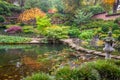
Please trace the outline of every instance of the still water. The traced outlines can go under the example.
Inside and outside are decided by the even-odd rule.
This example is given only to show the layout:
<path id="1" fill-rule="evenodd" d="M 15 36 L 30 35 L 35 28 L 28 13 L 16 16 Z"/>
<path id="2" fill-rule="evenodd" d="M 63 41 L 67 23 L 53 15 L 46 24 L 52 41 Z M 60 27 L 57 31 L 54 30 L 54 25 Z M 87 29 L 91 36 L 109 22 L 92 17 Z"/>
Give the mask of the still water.
<path id="1" fill-rule="evenodd" d="M 41 44 L 37 45 L 37 44 L 32 45 L 28 44 L 26 45 L 0 45 L 0 80 L 22 80 L 27 76 L 33 74 L 31 73 L 42 72 L 51 73 L 55 71 L 56 69 L 67 65 L 67 66 L 74 67 L 79 67 L 82 63 L 90 61 L 93 61 L 97 59 L 98 59 L 102 58 L 95 55 L 89 54 L 87 54 L 80 52 L 75 51 L 64 45 L 60 44 L 50 45 L 52 44 Z"/>
<path id="2" fill-rule="evenodd" d="M 36 72 L 40 70 L 41 69 L 37 69 L 37 65 L 39 68 L 39 64 L 38 66 L 36 61 L 37 59 L 39 54 L 40 55 L 44 54 L 48 52 L 49 52 L 53 53 L 52 52 L 60 51 L 68 47 L 65 47 L 67 46 L 57 44 L 55 45 L 44 44 L 36 45 L 32 45 L 28 44 L 30 45 L 0 45 L 0 80 L 20 80 L 24 77 L 31 74 L 32 72 Z M 31 64 L 33 61 L 34 65 Z M 28 65 L 30 64 L 31 66 Z"/>

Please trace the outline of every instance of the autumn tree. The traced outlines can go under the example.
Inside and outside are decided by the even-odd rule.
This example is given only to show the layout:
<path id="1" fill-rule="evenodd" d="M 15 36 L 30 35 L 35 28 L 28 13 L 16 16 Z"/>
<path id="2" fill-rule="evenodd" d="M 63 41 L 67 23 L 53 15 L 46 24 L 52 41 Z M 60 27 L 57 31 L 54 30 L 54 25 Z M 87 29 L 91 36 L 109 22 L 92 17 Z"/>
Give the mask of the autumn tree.
<path id="1" fill-rule="evenodd" d="M 103 0 L 104 7 L 108 8 L 105 10 L 108 10 L 112 9 L 114 14 L 115 13 L 117 12 L 117 8 L 119 4 L 119 0 Z M 110 8 L 111 9 L 109 9 L 109 8 Z"/>
<path id="2" fill-rule="evenodd" d="M 31 20 L 35 20 L 37 16 L 38 17 L 44 17 L 46 14 L 38 8 L 32 8 L 27 10 L 26 10 L 21 14 L 20 15 L 18 18 L 19 21 L 22 22 L 26 22 Z"/>
<path id="3" fill-rule="evenodd" d="M 116 1 L 114 0 L 104 0 L 102 1 L 106 4 L 113 5 L 113 3 Z"/>

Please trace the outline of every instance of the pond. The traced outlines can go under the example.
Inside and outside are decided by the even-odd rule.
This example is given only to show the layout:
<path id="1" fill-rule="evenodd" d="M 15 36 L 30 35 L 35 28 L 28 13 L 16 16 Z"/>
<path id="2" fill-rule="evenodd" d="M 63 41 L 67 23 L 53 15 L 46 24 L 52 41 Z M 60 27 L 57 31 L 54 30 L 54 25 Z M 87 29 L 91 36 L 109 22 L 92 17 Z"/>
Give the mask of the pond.
<path id="1" fill-rule="evenodd" d="M 62 66 L 66 64 L 66 62 L 73 65 L 70 60 L 72 60 L 72 61 L 77 58 L 82 58 L 82 60 L 78 61 L 77 60 L 73 63 L 79 64 L 84 60 L 82 56 L 84 55 L 84 53 L 79 54 L 78 51 L 75 55 L 74 52 L 74 51 L 67 47 L 67 46 L 59 44 L 54 45 L 48 44 L 40 44 L 38 45 L 34 44 L 34 45 L 27 44 L 25 45 L 0 45 L 0 80 L 19 80 L 27 76 L 27 75 L 31 75 L 34 72 L 42 71 L 45 72 L 50 72 L 51 68 L 53 70 L 54 68 L 52 67 L 56 65 L 55 64 L 61 65 Z M 92 56 L 88 54 L 87 54 L 86 56 Z M 91 59 L 93 59 L 93 54 L 92 57 Z M 94 57 L 98 58 L 95 56 L 94 56 Z M 56 61 L 60 60 L 59 61 L 59 62 Z M 69 56 L 68 54 L 69 52 Z M 78 54 L 80 55 L 77 55 Z"/>

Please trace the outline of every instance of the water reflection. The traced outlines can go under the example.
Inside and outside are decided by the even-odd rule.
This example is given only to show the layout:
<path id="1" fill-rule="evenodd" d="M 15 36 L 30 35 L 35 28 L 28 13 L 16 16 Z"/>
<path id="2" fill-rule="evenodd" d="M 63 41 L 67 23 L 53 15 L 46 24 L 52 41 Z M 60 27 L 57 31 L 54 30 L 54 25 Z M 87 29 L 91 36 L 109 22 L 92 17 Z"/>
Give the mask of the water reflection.
<path id="1" fill-rule="evenodd" d="M 68 65 L 66 66 L 77 67 L 84 62 L 92 61 L 98 59 L 98 57 L 96 55 L 88 54 L 83 53 L 72 50 L 68 50 L 68 47 L 63 45 L 52 45 L 46 44 L 48 45 L 0 45 L 0 76 L 0 80 L 6 80 L 4 79 L 11 80 L 19 80 L 28 75 L 30 75 L 34 72 L 38 72 L 42 71 L 48 73 L 49 71 L 49 73 L 56 70 L 56 68 L 62 67 Z"/>
<path id="2" fill-rule="evenodd" d="M 49 52 L 59 51 L 63 49 L 64 48 L 66 48 L 66 46 L 62 45 L 52 45 L 46 44 L 48 45 L 0 45 L 0 80 L 19 80 L 23 78 L 24 76 L 29 75 L 34 72 L 36 72 L 42 70 L 42 68 L 44 68 L 43 71 L 47 70 L 47 67 L 43 67 L 46 65 L 44 64 L 39 63 L 37 60 L 36 60 L 38 56 L 39 55 Z"/>

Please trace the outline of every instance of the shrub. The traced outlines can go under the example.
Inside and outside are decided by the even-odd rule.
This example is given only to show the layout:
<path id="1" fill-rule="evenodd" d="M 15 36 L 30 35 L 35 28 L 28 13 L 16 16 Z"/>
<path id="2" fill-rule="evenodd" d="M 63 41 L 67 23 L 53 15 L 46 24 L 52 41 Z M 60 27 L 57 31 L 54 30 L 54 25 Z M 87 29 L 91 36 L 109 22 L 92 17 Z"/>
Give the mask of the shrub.
<path id="1" fill-rule="evenodd" d="M 72 72 L 73 72 L 72 69 L 69 68 L 69 67 L 65 67 L 60 69 L 56 72 L 56 80 L 71 80 Z"/>
<path id="2" fill-rule="evenodd" d="M 103 33 L 104 32 L 105 33 L 109 31 L 111 29 L 113 31 L 119 29 L 119 25 L 111 21 L 107 22 L 106 22 L 101 25 Z"/>
<path id="3" fill-rule="evenodd" d="M 92 39 L 92 38 L 94 34 L 95 33 L 91 30 L 85 30 L 84 32 L 83 30 L 79 36 L 79 38 L 84 40 L 88 39 Z"/>
<path id="4" fill-rule="evenodd" d="M 88 12 L 91 12 L 93 14 L 97 14 L 103 12 L 104 12 L 104 11 L 103 7 L 102 7 L 98 5 L 97 6 L 93 6 L 89 7 L 89 8 Z"/>
<path id="5" fill-rule="evenodd" d="M 16 24 L 16 21 L 11 19 L 10 22 L 12 24 Z"/>
<path id="6" fill-rule="evenodd" d="M 9 6 L 10 4 L 4 1 L 0 1 L 0 15 L 5 15 L 9 16 L 11 13 Z"/>
<path id="7" fill-rule="evenodd" d="M 24 22 L 33 21 L 34 22 L 36 18 L 37 17 L 41 17 L 39 18 L 45 17 L 46 14 L 38 8 L 33 8 L 26 10 L 22 13 L 19 15 L 18 19 L 20 22 Z"/>
<path id="8" fill-rule="evenodd" d="M 34 30 L 33 26 L 24 26 L 23 28 L 23 32 L 28 33 L 33 33 L 34 31 Z"/>
<path id="9" fill-rule="evenodd" d="M 50 79 L 52 78 L 48 75 L 44 73 L 37 73 L 35 74 L 31 75 L 33 76 L 29 76 L 23 80 L 52 80 L 54 79 Z"/>
<path id="10" fill-rule="evenodd" d="M 52 18 L 58 18 L 62 20 L 64 20 L 65 16 L 65 15 L 58 13 L 56 13 L 52 15 Z"/>
<path id="11" fill-rule="evenodd" d="M 101 60 L 97 60 L 99 61 L 96 61 L 94 67 L 100 74 L 102 79 L 109 80 L 120 80 L 120 71 L 119 67 L 115 65 L 115 64 L 108 61 Z"/>
<path id="12" fill-rule="evenodd" d="M 120 17 L 119 17 L 115 19 L 114 22 L 120 24 Z"/>
<path id="13" fill-rule="evenodd" d="M 92 13 L 86 13 L 86 12 L 81 10 L 77 10 L 76 15 L 75 13 L 74 23 L 78 25 L 86 23 L 89 21 L 92 15 Z"/>
<path id="14" fill-rule="evenodd" d="M 120 34 L 120 30 L 114 30 L 113 33 L 116 34 Z"/>
<path id="15" fill-rule="evenodd" d="M 68 27 L 64 27 L 63 25 L 63 27 L 57 26 L 53 25 L 55 26 L 47 27 L 45 28 L 42 34 L 48 38 L 49 39 L 57 39 L 68 38 L 68 30 L 69 28 Z"/>
<path id="16" fill-rule="evenodd" d="M 5 18 L 2 16 L 0 16 L 0 23 L 1 23 L 5 22 Z"/>
<path id="17" fill-rule="evenodd" d="M 105 80 L 120 80 L 120 70 L 119 65 L 120 67 L 120 61 L 118 60 L 119 61 L 115 60 L 98 60 L 94 62 L 89 62 L 85 64 L 82 65 L 86 67 L 87 68 L 82 70 L 87 70 L 85 72 L 89 71 L 88 72 L 90 71 L 86 69 L 88 68 L 92 68 L 96 70 L 97 70 L 98 73 L 95 73 L 99 75 L 98 76 L 99 80 L 102 80 L 100 79 Z M 89 80 L 88 78 L 87 80 Z"/>
<path id="18" fill-rule="evenodd" d="M 51 26 L 50 19 L 46 17 L 40 18 L 39 16 L 37 19 L 37 29 L 40 31 L 42 31 L 44 28 L 49 27 Z"/>
<path id="19" fill-rule="evenodd" d="M 98 72 L 94 69 L 90 67 L 86 66 L 81 66 L 83 67 L 79 68 L 72 69 L 68 67 L 66 67 L 62 68 L 57 71 L 55 77 L 56 75 L 56 80 L 100 80 L 100 77 Z"/>
<path id="20" fill-rule="evenodd" d="M 120 34 L 118 37 L 118 41 L 120 41 Z"/>
<path id="21" fill-rule="evenodd" d="M 78 37 L 80 34 L 80 30 L 79 29 L 75 27 L 71 27 L 69 30 L 69 33 L 68 33 L 70 37 Z"/>
<path id="22" fill-rule="evenodd" d="M 10 3 L 9 7 L 11 12 L 15 12 L 20 13 L 22 9 L 21 8 L 20 6 L 12 5 Z"/>
<path id="23" fill-rule="evenodd" d="M 63 24 L 66 20 L 65 15 L 64 14 L 56 13 L 52 15 L 51 19 L 51 23 L 54 24 Z"/>
<path id="24" fill-rule="evenodd" d="M 109 59 L 108 61 L 107 59 L 107 62 L 112 63 L 118 66 L 120 66 L 120 60 Z"/>
<path id="25" fill-rule="evenodd" d="M 19 26 L 12 26 L 5 31 L 8 33 L 13 33 L 22 32 L 22 28 Z"/>
<path id="26" fill-rule="evenodd" d="M 25 24 L 26 23 L 22 22 L 18 25 L 21 26 L 25 26 Z"/>
<path id="27" fill-rule="evenodd" d="M 89 66 L 85 65 L 84 65 L 80 68 L 79 72 L 75 75 L 78 75 L 78 79 L 81 80 L 101 80 L 100 77 L 100 76 L 97 70 L 96 70 Z"/>
<path id="28" fill-rule="evenodd" d="M 100 21 L 91 21 L 90 23 L 86 24 L 83 26 L 81 26 L 81 29 L 88 29 L 101 27 L 101 23 L 105 23 L 104 22 L 103 20 L 98 20 Z"/>
<path id="29" fill-rule="evenodd" d="M 117 30 L 119 30 L 120 29 L 119 25 L 115 23 L 111 23 L 112 31 Z"/>
<path id="30" fill-rule="evenodd" d="M 109 30 L 109 26 L 106 25 L 108 24 L 104 24 L 101 29 L 104 33 L 107 33 Z"/>

